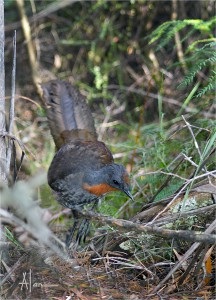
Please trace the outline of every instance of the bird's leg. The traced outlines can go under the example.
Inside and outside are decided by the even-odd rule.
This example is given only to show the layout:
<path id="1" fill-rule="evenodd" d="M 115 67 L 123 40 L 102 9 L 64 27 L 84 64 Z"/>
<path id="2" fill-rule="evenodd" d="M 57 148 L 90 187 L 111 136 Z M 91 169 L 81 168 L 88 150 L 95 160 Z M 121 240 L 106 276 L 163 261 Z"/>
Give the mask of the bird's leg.
<path id="1" fill-rule="evenodd" d="M 76 238 L 76 244 L 77 246 L 82 242 L 86 243 L 85 242 L 86 238 L 89 232 L 90 224 L 90 220 L 86 219 L 82 219 L 82 220 L 78 229 L 77 235 Z"/>
<path id="2" fill-rule="evenodd" d="M 72 241 L 74 234 L 76 230 L 77 229 L 79 228 L 78 223 L 79 225 L 79 213 L 75 210 L 71 209 L 72 214 L 74 218 L 74 222 L 73 226 L 69 229 L 66 235 L 66 242 L 65 242 L 67 247 L 69 248 L 70 245 Z"/>
<path id="3" fill-rule="evenodd" d="M 75 209 L 71 209 L 73 217 L 74 217 L 74 223 L 72 227 L 68 230 L 66 237 L 66 246 L 69 248 L 75 234 L 75 233 L 77 229 L 76 242 L 75 247 L 74 247 L 76 250 L 77 246 L 83 241 L 84 243 L 89 232 L 90 225 L 90 221 L 91 220 L 80 217 L 80 216 L 79 212 Z M 94 201 L 92 206 L 91 209 L 92 211 L 97 205 L 99 200 L 97 197 Z"/>
<path id="4" fill-rule="evenodd" d="M 83 219 L 81 222 L 79 227 L 78 230 L 76 238 L 76 243 L 77 245 L 81 243 L 82 240 L 85 243 L 86 238 L 89 232 L 90 224 L 90 220 L 88 219 Z M 91 209 L 92 211 L 97 205 L 99 200 L 97 197 L 94 201 L 92 206 Z"/>

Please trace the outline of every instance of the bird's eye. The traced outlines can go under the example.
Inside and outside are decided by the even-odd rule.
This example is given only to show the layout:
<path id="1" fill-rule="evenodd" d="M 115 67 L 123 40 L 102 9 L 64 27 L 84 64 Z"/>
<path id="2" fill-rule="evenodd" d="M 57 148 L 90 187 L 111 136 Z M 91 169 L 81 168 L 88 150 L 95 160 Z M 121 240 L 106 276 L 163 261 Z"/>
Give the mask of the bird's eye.
<path id="1" fill-rule="evenodd" d="M 113 182 L 115 185 L 119 185 L 119 182 L 115 180 L 113 180 Z"/>

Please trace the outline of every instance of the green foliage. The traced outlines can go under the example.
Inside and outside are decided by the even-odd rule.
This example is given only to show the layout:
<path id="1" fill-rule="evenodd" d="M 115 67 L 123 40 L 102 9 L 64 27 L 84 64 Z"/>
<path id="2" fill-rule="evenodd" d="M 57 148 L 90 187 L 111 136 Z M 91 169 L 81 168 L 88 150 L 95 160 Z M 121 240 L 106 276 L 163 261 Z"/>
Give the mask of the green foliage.
<path id="1" fill-rule="evenodd" d="M 158 50 L 166 46 L 175 35 L 177 33 L 189 26 L 193 29 L 189 31 L 187 35 L 187 40 L 191 35 L 195 35 L 195 32 L 198 31 L 207 38 L 203 39 L 199 39 L 195 41 L 186 48 L 184 60 L 189 68 L 189 70 L 179 86 L 180 88 L 184 88 L 189 85 L 193 84 L 195 78 L 199 77 L 199 73 L 205 69 L 209 70 L 209 74 L 207 79 L 203 85 L 200 89 L 195 92 L 195 97 L 199 98 L 205 95 L 213 95 L 215 92 L 216 73 L 214 69 L 216 61 L 216 50 L 215 52 L 216 40 L 213 32 L 216 22 L 216 16 L 207 21 L 201 20 L 182 20 L 172 21 L 166 22 L 161 25 L 149 36 L 150 40 L 149 45 L 157 41 L 158 43 L 157 50 Z M 204 44 L 201 48 L 198 46 Z"/>
<path id="2" fill-rule="evenodd" d="M 199 164 L 199 158 L 194 148 L 193 141 L 185 128 L 174 137 L 170 139 L 170 130 L 178 124 L 182 126 L 181 114 L 189 107 L 197 113 L 201 105 L 208 107 L 208 104 L 194 103 L 194 96 L 209 95 L 212 91 L 215 77 L 215 73 L 212 67 L 215 61 L 213 30 L 216 20 L 215 16 L 207 20 L 191 19 L 163 22 L 160 21 L 169 19 L 164 11 L 155 17 L 155 12 L 160 9 L 161 4 L 156 1 L 101 1 L 87 2 L 83 1 L 56 11 L 56 23 L 44 20 L 43 38 L 38 37 L 41 43 L 41 64 L 50 69 L 61 79 L 71 78 L 87 96 L 95 116 L 96 124 L 101 124 L 106 115 L 110 113 L 107 123 L 117 120 L 117 125 L 108 127 L 102 138 L 110 147 L 113 153 L 124 153 L 117 162 L 132 166 L 134 175 L 142 169 L 146 172 L 173 172 L 176 164 L 171 162 L 182 153 L 193 156 L 194 160 Z M 137 181 L 139 188 L 135 186 L 133 195 L 140 189 L 145 193 L 136 198 L 136 203 L 129 203 L 122 214 L 127 218 L 139 210 L 142 205 L 153 197 L 168 176 L 164 174 L 149 174 L 138 177 Z M 181 41 L 188 72 L 183 79 L 181 73 L 176 80 L 170 80 L 171 84 L 167 85 L 166 69 L 170 70 L 170 65 L 175 66 L 177 71 L 181 70 L 180 64 L 176 63 L 176 50 L 171 42 L 177 32 L 183 35 Z M 120 193 L 107 195 L 100 208 L 102 213 L 115 216 L 128 198 Z M 153 201 L 157 201 L 170 196 L 177 190 L 182 183 L 180 179 L 172 178 L 166 187 L 159 192 Z M 44 155 L 40 158 L 42 164 L 47 170 L 55 150 L 53 144 L 45 142 L 43 146 Z M 153 30 L 150 36 L 150 51 L 161 50 L 164 56 L 157 56 L 159 66 L 155 67 L 149 57 L 149 50 L 146 44 L 148 33 Z M 201 120 L 202 116 L 197 116 L 198 120 L 193 120 L 192 124 L 208 129 L 212 133 L 211 120 Z M 191 165 L 185 161 L 178 170 L 179 175 L 187 178 L 192 170 Z M 55 53 L 59 55 L 62 61 L 60 68 L 51 67 L 47 63 Z M 54 47 L 50 42 L 51 51 L 42 46 L 45 39 L 50 39 L 50 31 L 55 36 Z M 180 105 L 174 108 L 169 103 L 164 101 L 165 97 L 170 98 L 173 93 L 173 98 L 177 97 Z M 44 188 L 41 193 L 45 201 L 43 205 L 49 205 L 51 196 L 48 189 Z M 198 137 L 198 142 L 204 144 L 208 139 L 204 133 L 204 129 L 200 129 L 201 133 Z M 176 91 L 178 83 L 185 93 L 185 99 L 182 104 L 178 99 L 182 99 L 182 92 Z M 44 2 L 40 2 L 37 7 L 38 13 L 47 6 Z M 203 72 L 208 79 L 195 81 L 199 76 L 199 72 Z M 122 113 L 114 113 L 121 105 L 126 105 Z M 37 111 L 38 117 L 44 117 L 44 111 Z M 31 10 L 30 3 L 26 3 L 27 11 Z M 166 9 L 170 9 L 169 16 L 171 11 L 170 4 L 166 4 Z M 187 91 L 188 85 L 193 85 L 191 91 Z M 171 44 L 172 56 L 168 49 Z M 157 48 L 152 44 L 157 42 Z M 167 62 L 162 62 L 165 56 Z M 114 110 L 109 110 L 112 105 Z"/>
<path id="3" fill-rule="evenodd" d="M 206 43 L 206 41 L 204 47 L 193 49 L 195 48 L 190 48 L 194 50 L 193 51 L 192 56 L 188 58 L 187 62 L 189 63 L 190 62 L 192 66 L 189 72 L 184 78 L 182 82 L 179 86 L 180 87 L 184 87 L 193 83 L 193 81 L 196 76 L 201 71 L 205 68 L 209 69 L 209 74 L 207 82 L 205 87 L 204 87 L 197 92 L 196 97 L 200 97 L 204 95 L 205 94 L 212 92 L 212 95 L 215 91 L 216 85 L 216 73 L 214 69 L 214 67 L 216 63 L 216 53 L 215 49 L 216 45 L 216 41 L 214 42 Z"/>
<path id="4" fill-rule="evenodd" d="M 157 47 L 157 50 L 163 47 L 168 44 L 169 41 L 174 37 L 176 33 L 182 30 L 186 27 L 191 25 L 193 30 L 189 31 L 190 36 L 194 33 L 194 30 L 200 31 L 200 33 L 204 33 L 208 35 L 209 37 L 213 37 L 214 36 L 212 32 L 216 23 L 216 17 L 212 17 L 209 21 L 199 20 L 186 20 L 188 19 L 183 20 L 179 20 L 169 21 L 164 23 L 157 28 L 157 29 L 153 31 L 149 37 L 150 39 L 150 44 L 154 43 L 155 41 L 159 41 L 159 43 Z"/>
<path id="5" fill-rule="evenodd" d="M 36 38 L 39 51 L 40 64 L 61 79 L 75 82 L 89 100 L 101 138 L 117 156 L 116 162 L 123 164 L 131 169 L 132 184 L 135 201 L 130 201 L 122 192 L 106 195 L 99 208 L 102 214 L 128 219 L 135 215 L 146 203 L 159 201 L 174 195 L 186 180 L 196 171 L 195 164 L 199 168 L 206 159 L 205 167 L 211 171 L 214 167 L 212 161 L 208 159 L 215 142 L 215 121 L 208 116 L 215 80 L 215 72 L 214 67 L 216 59 L 215 50 L 216 41 L 213 34 L 216 18 L 212 17 L 207 20 L 201 20 L 197 14 L 190 13 L 191 19 L 168 21 L 172 12 L 171 2 L 165 0 L 163 6 L 160 1 L 79 1 L 53 12 L 51 17 L 39 19 L 32 26 L 32 39 Z M 28 131 L 29 136 L 34 133 L 32 139 L 28 140 L 28 147 L 35 156 L 34 165 L 30 167 L 33 173 L 42 166 L 47 170 L 55 151 L 46 123 L 45 112 L 39 108 L 36 112 L 37 125 Z M 135 235 L 129 240 L 133 252 L 139 251 L 139 257 L 146 259 L 151 257 L 153 262 L 159 256 L 169 258 L 173 255 L 169 240 L 144 235 Z M 40 188 L 43 206 L 50 207 L 55 211 L 60 209 L 49 187 L 45 186 Z M 23 63 L 25 55 L 18 55 L 18 69 L 23 74 L 16 79 L 23 78 L 23 82 L 29 82 L 29 65 Z M 179 33 L 183 57 L 187 71 L 186 75 L 182 75 L 182 63 L 178 61 L 178 49 L 173 42 L 176 33 Z M 190 124 L 201 154 L 197 150 L 190 132 L 180 116 L 186 112 L 186 118 Z M 35 1 L 37 14 L 56 2 Z M 18 53 L 24 53 L 25 44 L 22 39 L 22 35 L 19 31 Z M 16 9 L 10 10 L 8 20 L 17 21 Z M 25 5 L 28 16 L 32 16 L 31 2 L 26 1 Z M 193 222 L 187 220 L 183 227 L 192 226 Z M 179 160 L 185 156 L 191 159 L 194 165 L 185 159 Z M 63 216 L 57 222 L 65 221 Z M 55 57 L 59 58 L 59 63 L 55 62 Z M 151 41 L 147 46 L 148 35 Z M 188 9 L 185 5 L 186 19 Z M 177 225 L 182 225 L 181 221 Z"/>
<path id="6" fill-rule="evenodd" d="M 4 226 L 4 231 L 2 231 L 5 235 L 6 238 L 11 242 L 19 249 L 23 249 L 22 245 L 21 245 L 17 239 L 15 237 L 11 231 L 7 226 Z"/>

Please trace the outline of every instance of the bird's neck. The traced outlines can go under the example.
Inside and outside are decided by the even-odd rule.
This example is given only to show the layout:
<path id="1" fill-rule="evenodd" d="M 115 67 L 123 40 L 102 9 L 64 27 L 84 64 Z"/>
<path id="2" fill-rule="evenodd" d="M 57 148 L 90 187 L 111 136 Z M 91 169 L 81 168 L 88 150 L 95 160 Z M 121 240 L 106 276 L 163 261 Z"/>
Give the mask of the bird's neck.
<path id="1" fill-rule="evenodd" d="M 90 172 L 86 172 L 83 179 L 83 183 L 88 185 L 91 186 L 98 185 L 107 182 L 107 178 L 109 173 L 109 170 L 110 166 L 104 166 L 104 167 L 98 170 L 91 170 Z"/>

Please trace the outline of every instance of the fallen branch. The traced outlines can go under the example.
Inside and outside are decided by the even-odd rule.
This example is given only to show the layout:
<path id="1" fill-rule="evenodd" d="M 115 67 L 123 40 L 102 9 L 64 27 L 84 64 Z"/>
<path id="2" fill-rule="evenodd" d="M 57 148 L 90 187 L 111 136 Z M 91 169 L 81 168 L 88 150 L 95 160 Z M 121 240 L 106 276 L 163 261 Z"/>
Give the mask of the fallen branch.
<path id="1" fill-rule="evenodd" d="M 135 231 L 141 233 L 146 233 L 160 236 L 164 238 L 168 238 L 170 239 L 174 238 L 186 240 L 192 242 L 200 242 L 209 244 L 213 244 L 216 243 L 216 235 L 212 234 L 197 232 L 198 231 L 182 230 L 172 230 L 168 229 L 160 228 L 154 225 L 143 225 L 139 224 L 126 220 L 122 219 L 118 219 L 111 217 L 104 216 L 93 212 L 91 211 L 84 211 L 77 209 L 77 210 L 82 216 L 99 221 L 101 223 L 116 226 L 120 229 L 124 231 Z"/>
<path id="2" fill-rule="evenodd" d="M 196 209 L 191 210 L 182 212 L 174 213 L 165 217 L 163 217 L 155 221 L 155 222 L 157 226 L 161 226 L 175 221 L 181 218 L 186 218 L 190 216 L 195 216 L 206 213 L 207 212 L 212 212 L 216 211 L 216 204 L 212 204 L 214 205 L 211 205 L 203 207 Z"/>

